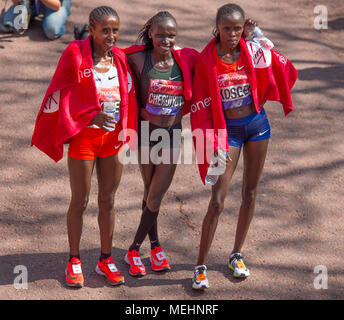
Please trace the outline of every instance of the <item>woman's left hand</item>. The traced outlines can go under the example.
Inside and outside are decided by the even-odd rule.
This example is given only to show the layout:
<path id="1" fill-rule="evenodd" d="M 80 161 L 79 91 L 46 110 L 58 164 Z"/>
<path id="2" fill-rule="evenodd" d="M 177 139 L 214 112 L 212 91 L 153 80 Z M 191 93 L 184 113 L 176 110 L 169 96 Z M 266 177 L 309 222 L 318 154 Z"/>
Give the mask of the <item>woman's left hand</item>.
<path id="1" fill-rule="evenodd" d="M 257 22 L 254 20 L 250 18 L 246 20 L 244 26 L 244 31 L 243 35 L 245 38 L 249 36 L 250 36 L 250 35 L 253 31 L 253 29 L 257 26 L 258 26 Z"/>

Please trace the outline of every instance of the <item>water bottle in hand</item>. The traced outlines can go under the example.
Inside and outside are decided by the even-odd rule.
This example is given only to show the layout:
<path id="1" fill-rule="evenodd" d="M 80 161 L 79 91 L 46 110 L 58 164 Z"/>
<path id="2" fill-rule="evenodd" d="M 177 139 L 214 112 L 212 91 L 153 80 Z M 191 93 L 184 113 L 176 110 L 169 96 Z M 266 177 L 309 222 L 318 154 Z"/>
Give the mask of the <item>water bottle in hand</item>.
<path id="1" fill-rule="evenodd" d="M 206 184 L 208 184 L 212 186 L 216 184 L 220 175 L 221 175 L 225 172 L 226 168 L 226 161 L 229 157 L 228 153 L 220 148 L 219 148 L 218 152 L 214 155 L 211 161 L 205 180 Z"/>
<path id="2" fill-rule="evenodd" d="M 105 112 L 109 114 L 113 115 L 114 119 L 116 122 L 116 124 L 119 120 L 119 108 L 120 102 L 118 101 L 113 102 L 112 100 L 110 104 L 104 103 L 102 105 L 104 113 Z M 105 125 L 106 126 L 103 126 L 106 131 L 114 131 L 115 129 L 116 128 L 109 127 Z M 110 124 L 109 122 L 108 124 Z"/>
<path id="3" fill-rule="evenodd" d="M 248 25 L 244 27 L 246 28 L 245 33 L 247 35 L 245 40 L 249 41 L 253 41 L 257 43 L 263 48 L 267 50 L 273 49 L 274 45 L 272 42 L 272 41 L 265 37 L 261 29 L 257 26 L 252 25 Z"/>

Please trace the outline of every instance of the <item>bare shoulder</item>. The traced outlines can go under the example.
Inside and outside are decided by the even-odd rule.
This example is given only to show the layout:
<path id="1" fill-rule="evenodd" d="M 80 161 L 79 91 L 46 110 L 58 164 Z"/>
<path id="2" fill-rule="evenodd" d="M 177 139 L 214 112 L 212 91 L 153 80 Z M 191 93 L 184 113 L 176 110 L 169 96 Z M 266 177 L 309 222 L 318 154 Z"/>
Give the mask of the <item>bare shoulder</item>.
<path id="1" fill-rule="evenodd" d="M 138 76 L 140 74 L 143 68 L 145 56 L 144 51 L 139 51 L 141 52 L 137 52 L 130 54 L 127 55 L 128 62 L 130 66 L 135 72 Z"/>

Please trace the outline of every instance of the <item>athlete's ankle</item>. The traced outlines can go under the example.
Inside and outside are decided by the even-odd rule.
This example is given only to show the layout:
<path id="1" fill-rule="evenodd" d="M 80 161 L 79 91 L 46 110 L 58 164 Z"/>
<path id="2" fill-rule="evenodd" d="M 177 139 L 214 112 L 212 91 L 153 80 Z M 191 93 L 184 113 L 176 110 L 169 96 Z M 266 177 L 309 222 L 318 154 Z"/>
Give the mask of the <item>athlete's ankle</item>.
<path id="1" fill-rule="evenodd" d="M 155 248 L 160 246 L 160 244 L 158 240 L 153 240 L 155 241 L 151 241 L 151 250 L 155 249 Z"/>
<path id="2" fill-rule="evenodd" d="M 130 252 L 134 250 L 138 252 L 139 252 L 141 244 L 137 244 L 133 243 L 129 248 L 128 252 L 129 251 Z"/>
<path id="3" fill-rule="evenodd" d="M 69 258 L 69 262 L 72 262 L 70 261 L 74 258 L 76 258 L 80 260 L 80 254 L 74 255 L 70 254 Z"/>
<path id="4" fill-rule="evenodd" d="M 99 260 L 102 261 L 108 259 L 110 256 L 111 258 L 111 252 L 109 253 L 105 253 L 101 252 Z"/>

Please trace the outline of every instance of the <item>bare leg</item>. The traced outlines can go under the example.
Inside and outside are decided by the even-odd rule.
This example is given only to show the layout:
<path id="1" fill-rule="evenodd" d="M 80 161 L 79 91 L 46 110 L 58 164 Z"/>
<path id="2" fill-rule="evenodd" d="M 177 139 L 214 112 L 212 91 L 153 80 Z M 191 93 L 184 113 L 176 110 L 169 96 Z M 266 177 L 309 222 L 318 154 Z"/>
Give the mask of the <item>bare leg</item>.
<path id="1" fill-rule="evenodd" d="M 68 166 L 69 170 L 71 191 L 72 195 L 67 215 L 67 226 L 69 243 L 71 255 L 79 255 L 79 246 L 81 237 L 83 220 L 82 216 L 87 206 L 89 197 L 89 193 L 91 185 L 91 178 L 95 162 L 92 160 L 81 160 L 68 157 Z"/>
<path id="2" fill-rule="evenodd" d="M 154 171 L 154 164 L 150 163 L 146 164 L 142 164 L 140 161 L 139 166 L 144 185 L 144 194 L 143 198 L 146 202 L 147 199 L 149 187 L 151 182 Z M 140 147 L 138 157 L 139 155 L 139 159 L 141 159 L 141 153 L 144 152 L 150 152 L 150 151 L 149 147 Z"/>
<path id="3" fill-rule="evenodd" d="M 144 179 L 150 176 L 151 171 L 152 173 L 150 182 L 148 179 L 145 183 L 147 186 L 147 190 L 146 207 L 152 214 L 157 215 L 163 198 L 169 187 L 172 181 L 176 168 L 176 164 L 170 163 L 172 164 L 162 164 L 154 165 L 152 170 L 150 166 L 153 164 L 147 165 L 141 165 L 141 169 L 142 175 Z M 157 223 L 157 217 L 152 216 L 152 220 L 151 218 L 146 216 L 143 218 L 144 214 L 141 219 L 140 224 L 137 230 L 134 241 L 131 248 L 138 248 L 148 233 L 153 232 L 153 228 Z"/>
<path id="4" fill-rule="evenodd" d="M 224 202 L 231 180 L 239 159 L 241 149 L 237 147 L 229 147 L 229 154 L 232 160 L 227 166 L 225 173 L 221 176 L 220 176 L 218 181 L 212 188 L 212 195 L 209 204 L 207 213 L 203 221 L 202 227 L 202 231 L 197 265 L 205 264 L 215 233 L 217 226 L 219 217 L 223 210 Z"/>
<path id="5" fill-rule="evenodd" d="M 234 247 L 232 253 L 240 252 L 244 243 L 254 212 L 257 189 L 258 183 L 262 173 L 266 157 L 269 140 L 262 140 L 264 141 L 250 142 L 246 142 L 244 148 L 244 171 L 243 176 L 242 199 L 236 232 Z"/>
<path id="6" fill-rule="evenodd" d="M 100 231 L 101 252 L 105 254 L 111 254 L 113 234 L 115 222 L 114 202 L 115 194 L 120 183 L 123 166 L 118 159 L 118 154 L 113 156 L 104 158 L 98 158 L 96 161 L 98 184 L 98 206 L 99 208 L 98 223 Z"/>
<path id="7" fill-rule="evenodd" d="M 175 164 L 160 164 L 155 166 L 154 174 L 153 174 L 148 194 L 147 200 L 147 204 L 148 208 L 152 211 L 159 211 L 161 203 L 163 198 L 171 184 L 177 165 Z"/>
<path id="8" fill-rule="evenodd" d="M 145 164 L 140 163 L 139 165 L 141 174 L 144 184 L 144 193 L 142 207 L 142 211 L 144 210 L 145 204 L 146 204 L 150 186 L 155 168 L 154 164 L 150 162 L 151 163 Z M 158 228 L 157 221 L 156 219 L 152 227 L 149 231 L 148 233 L 152 248 L 155 244 L 159 246 L 158 233 Z M 150 148 L 148 147 L 140 147 L 139 150 L 139 159 L 141 159 L 141 152 L 150 152 Z"/>

